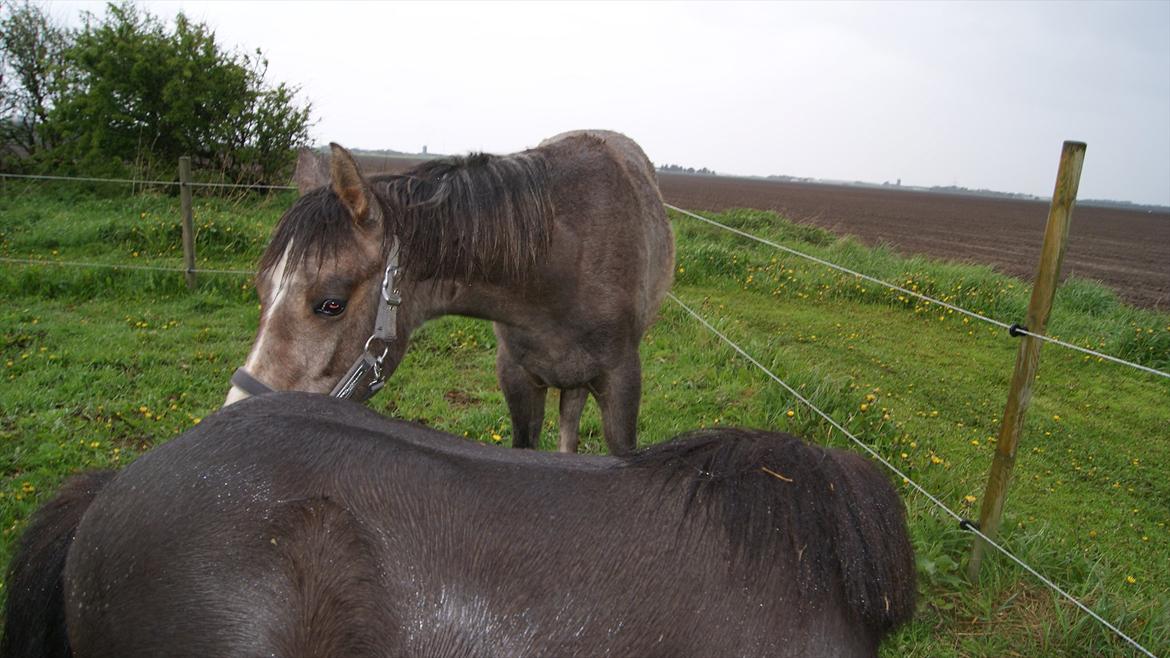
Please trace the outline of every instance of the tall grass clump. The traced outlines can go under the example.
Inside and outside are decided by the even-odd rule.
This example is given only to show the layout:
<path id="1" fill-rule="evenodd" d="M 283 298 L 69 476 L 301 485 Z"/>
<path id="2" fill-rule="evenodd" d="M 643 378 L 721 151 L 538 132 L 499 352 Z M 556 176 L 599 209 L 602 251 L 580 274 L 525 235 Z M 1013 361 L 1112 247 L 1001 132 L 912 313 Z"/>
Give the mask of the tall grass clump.
<path id="1" fill-rule="evenodd" d="M 1007 323 L 1024 322 L 1031 287 L 1027 283 L 986 266 L 934 260 L 918 256 L 904 256 L 885 246 L 867 247 L 851 236 L 839 237 L 827 230 L 793 223 L 770 211 L 736 209 L 707 216 L 715 221 L 908 290 Z M 680 245 L 694 242 L 693 249 L 679 249 L 677 279 L 690 283 L 706 283 L 724 276 L 736 279 L 744 288 L 764 288 L 774 295 L 794 295 L 799 298 L 834 298 L 904 307 L 925 320 L 947 319 L 969 324 L 979 322 L 947 308 L 773 248 L 677 213 L 671 212 Z M 1113 291 L 1100 283 L 1069 277 L 1057 291 L 1048 334 L 1071 343 L 1156 368 L 1170 366 L 1170 328 L 1161 314 L 1125 306 Z"/>

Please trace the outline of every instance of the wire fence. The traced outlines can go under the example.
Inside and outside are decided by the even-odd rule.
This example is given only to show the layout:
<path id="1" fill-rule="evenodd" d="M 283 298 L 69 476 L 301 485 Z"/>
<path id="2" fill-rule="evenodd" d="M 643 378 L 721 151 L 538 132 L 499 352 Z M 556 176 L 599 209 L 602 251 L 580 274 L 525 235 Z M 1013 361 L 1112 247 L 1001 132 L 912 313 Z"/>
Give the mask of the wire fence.
<path id="1" fill-rule="evenodd" d="M 1013 334 L 1027 335 L 1040 340 L 1159 376 L 1170 379 L 1170 373 L 1043 335 L 1031 332 L 1017 324 L 1010 324 L 949 303 L 831 262 L 741 230 L 695 213 L 669 204 L 664 204 L 667 208 L 735 234 L 787 253 L 915 298 L 943 307 L 972 318 L 1007 330 Z"/>
<path id="2" fill-rule="evenodd" d="M 51 266 L 80 268 L 151 271 L 174 273 L 214 274 L 237 275 L 254 275 L 255 271 L 245 270 L 202 268 L 182 268 L 161 266 L 65 261 L 53 261 L 37 259 L 0 257 L 0 262 L 31 266 Z"/>
<path id="3" fill-rule="evenodd" d="M 1126 366 L 1154 375 L 1170 379 L 1170 373 L 1044 335 L 1032 332 L 1014 323 L 1008 323 L 883 280 L 752 234 L 670 204 L 663 204 L 668 208 L 684 215 L 781 251 L 909 296 L 953 311 L 974 319 L 1009 331 L 1010 335 L 1023 335 L 1120 365 Z M 116 178 L 77 177 L 0 173 L 0 178 L 36 180 L 113 183 L 118 184 L 175 186 L 184 184 L 179 181 L 147 180 Z M 296 186 L 280 185 L 255 185 L 232 183 L 207 183 L 189 182 L 190 187 L 279 190 L 296 190 Z M 183 269 L 182 272 L 201 273 L 240 273 L 233 271 Z M 119 266 L 125 269 L 153 269 L 146 266 Z M 110 265 L 82 264 L 83 267 L 114 267 Z"/>
<path id="4" fill-rule="evenodd" d="M 295 186 L 281 185 L 231 183 L 193 182 L 184 183 L 180 181 L 132 179 L 118 178 L 81 177 L 39 175 L 32 175 L 5 173 L 0 173 L 0 178 L 23 180 L 38 180 L 125 184 L 137 186 L 178 186 L 186 184 L 191 187 L 210 188 L 227 188 L 261 190 L 297 190 Z"/>
<path id="5" fill-rule="evenodd" d="M 1001 545 L 984 534 L 968 520 L 958 514 L 879 453 L 851 433 L 840 423 L 819 408 L 773 372 L 672 293 L 668 293 L 669 298 L 716 336 L 824 420 L 930 502 L 957 522 L 961 528 L 980 538 L 1064 598 L 1149 658 L 1158 658 L 1135 640 Z"/>

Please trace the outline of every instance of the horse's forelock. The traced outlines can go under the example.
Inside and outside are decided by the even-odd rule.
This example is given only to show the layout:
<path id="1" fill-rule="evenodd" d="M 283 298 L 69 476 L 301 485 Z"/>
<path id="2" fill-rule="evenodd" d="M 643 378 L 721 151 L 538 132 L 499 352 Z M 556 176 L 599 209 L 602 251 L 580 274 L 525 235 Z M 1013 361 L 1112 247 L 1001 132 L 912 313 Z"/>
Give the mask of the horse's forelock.
<path id="1" fill-rule="evenodd" d="M 346 252 L 361 236 L 348 210 L 330 189 L 322 187 L 301 196 L 284 214 L 274 230 L 273 235 L 260 261 L 259 270 L 260 275 L 268 273 L 285 259 L 285 275 L 303 266 L 312 257 L 319 266 L 324 262 Z"/>

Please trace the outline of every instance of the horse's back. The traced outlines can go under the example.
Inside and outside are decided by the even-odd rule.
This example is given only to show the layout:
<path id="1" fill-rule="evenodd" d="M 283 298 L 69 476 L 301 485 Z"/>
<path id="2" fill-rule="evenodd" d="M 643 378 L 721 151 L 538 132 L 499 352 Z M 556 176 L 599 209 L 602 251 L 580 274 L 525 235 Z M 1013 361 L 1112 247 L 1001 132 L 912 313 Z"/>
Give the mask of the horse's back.
<path id="1" fill-rule="evenodd" d="M 544 140 L 539 144 L 538 148 L 545 148 L 564 141 L 591 142 L 611 152 L 615 158 L 631 176 L 636 178 L 641 182 L 649 182 L 654 188 L 653 193 L 661 199 L 657 189 L 657 179 L 653 165 L 641 147 L 632 139 L 621 133 L 607 130 L 584 129 L 564 132 Z"/>
<path id="2" fill-rule="evenodd" d="M 602 647 L 617 655 L 872 655 L 878 635 L 863 622 L 850 596 L 897 599 L 882 588 L 850 591 L 832 556 L 848 507 L 885 516 L 890 523 L 874 530 L 906 533 L 896 497 L 875 509 L 866 501 L 887 483 L 847 459 L 839 470 L 809 467 L 822 454 L 770 436 L 711 434 L 694 443 L 654 448 L 640 461 L 492 449 L 408 423 L 382 418 L 358 405 L 307 394 L 284 393 L 246 400 L 204 420 L 197 429 L 142 456 L 101 491 L 83 520 L 66 574 L 77 655 L 313 655 L 513 655 L 594 655 Z M 827 550 L 805 589 L 797 575 L 810 550 Z M 879 546 L 863 527 L 840 554 L 860 560 L 860 542 Z M 777 479 L 762 468 L 796 479 L 795 485 Z M 798 509 L 808 524 L 790 525 Z M 734 522 L 746 505 L 748 524 Z"/>

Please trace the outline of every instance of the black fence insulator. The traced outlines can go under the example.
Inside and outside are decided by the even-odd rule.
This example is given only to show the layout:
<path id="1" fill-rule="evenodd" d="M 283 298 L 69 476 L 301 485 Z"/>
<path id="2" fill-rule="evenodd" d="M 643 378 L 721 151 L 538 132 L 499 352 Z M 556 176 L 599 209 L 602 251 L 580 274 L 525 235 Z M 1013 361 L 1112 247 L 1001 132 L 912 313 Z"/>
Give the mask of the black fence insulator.
<path id="1" fill-rule="evenodd" d="M 1013 337 L 1019 337 L 1025 335 L 1020 331 L 1027 331 L 1027 327 L 1023 326 L 1018 323 L 1013 323 L 1008 329 L 1009 335 Z"/>
<path id="2" fill-rule="evenodd" d="M 959 523 L 959 528 L 966 531 L 981 530 L 978 522 L 967 519 L 961 519 Z"/>

